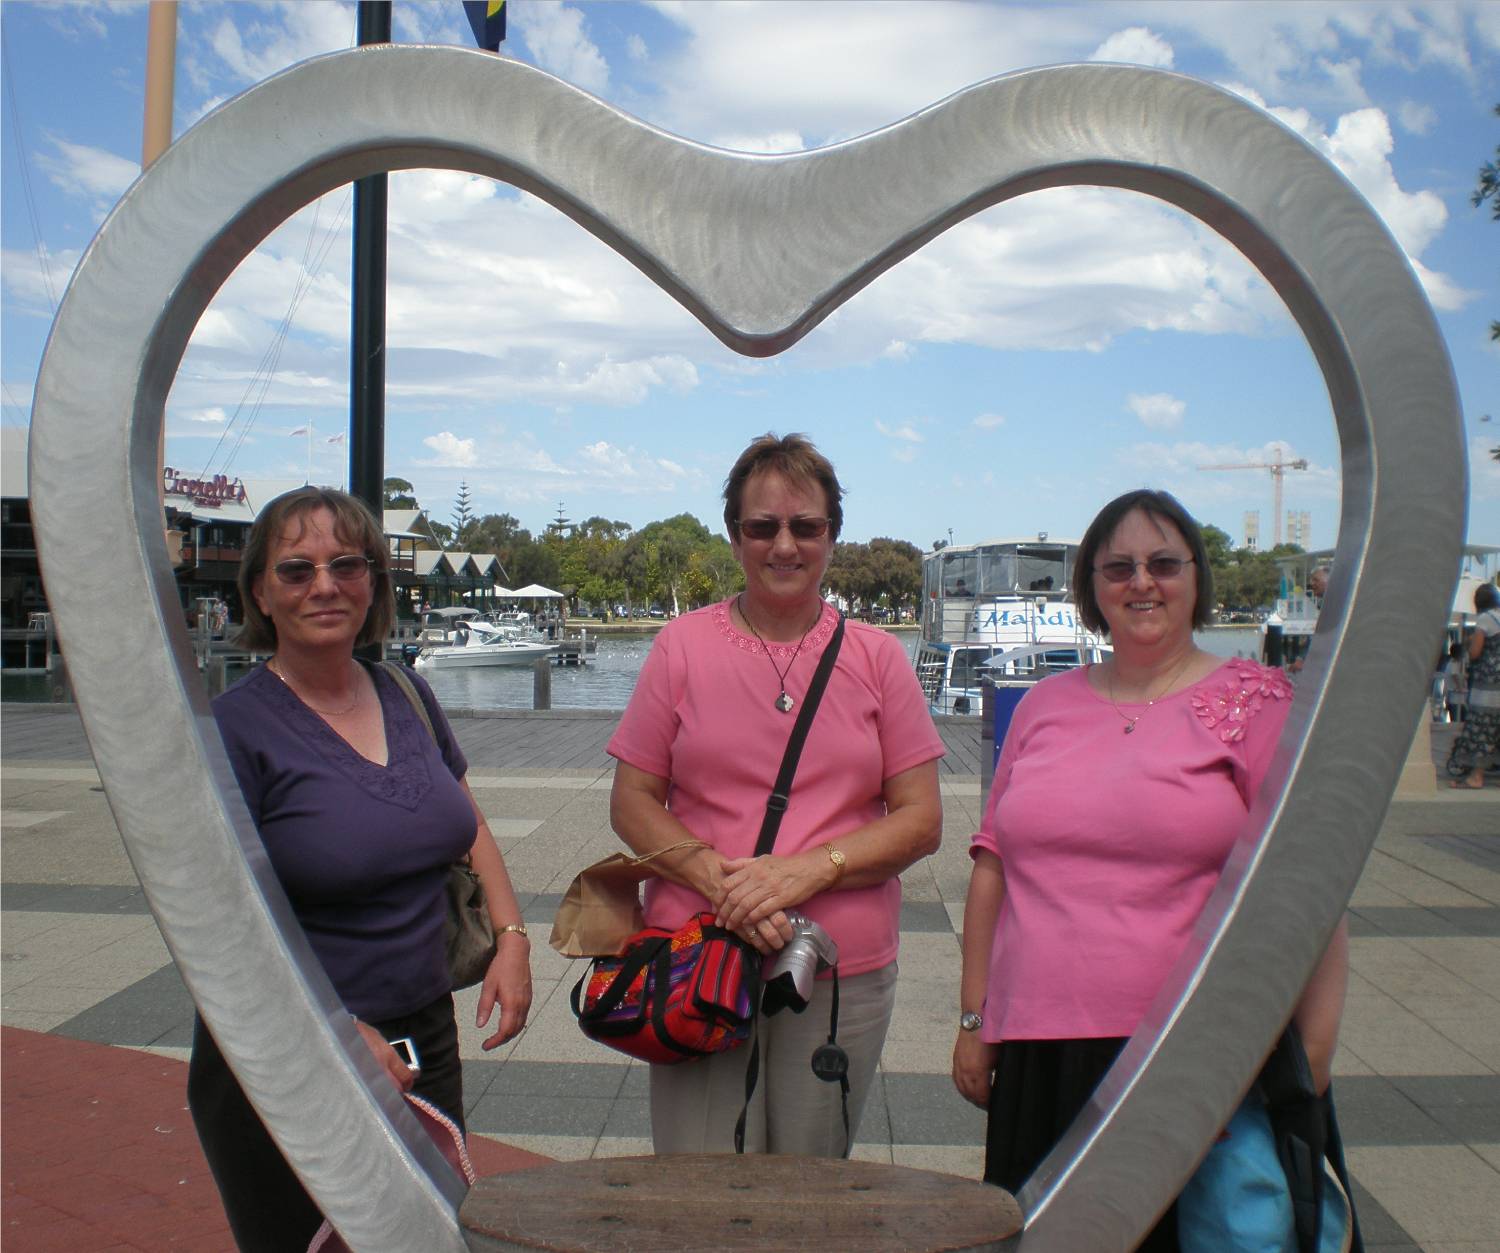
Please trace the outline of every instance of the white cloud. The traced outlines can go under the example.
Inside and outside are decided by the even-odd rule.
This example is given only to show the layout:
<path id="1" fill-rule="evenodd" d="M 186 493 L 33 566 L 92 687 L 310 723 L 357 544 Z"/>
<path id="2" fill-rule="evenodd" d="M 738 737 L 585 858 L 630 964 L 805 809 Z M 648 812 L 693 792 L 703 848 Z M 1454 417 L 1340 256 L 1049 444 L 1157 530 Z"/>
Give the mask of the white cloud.
<path id="1" fill-rule="evenodd" d="M 604 57 L 586 33 L 583 13 L 564 2 L 516 6 L 516 11 L 508 21 L 507 35 L 513 31 L 522 38 L 539 66 L 588 91 L 601 95 L 609 86 L 609 69 Z"/>
<path id="2" fill-rule="evenodd" d="M 54 184 L 67 193 L 93 202 L 102 215 L 135 180 L 140 171 L 139 163 L 92 146 L 73 143 L 52 135 L 50 141 L 55 153 L 38 153 L 34 159 Z"/>
<path id="3" fill-rule="evenodd" d="M 1173 429 L 1180 426 L 1186 406 L 1184 402 L 1166 393 L 1139 394 L 1133 392 L 1127 396 L 1126 406 L 1146 427 L 1156 430 Z"/>
<path id="4" fill-rule="evenodd" d="M 1428 104 L 1405 99 L 1397 108 L 1397 119 L 1402 129 L 1411 135 L 1422 136 L 1427 135 L 1437 125 L 1438 117 L 1434 108 Z"/>
<path id="5" fill-rule="evenodd" d="M 923 436 L 917 432 L 911 424 L 890 425 L 877 419 L 875 425 L 879 433 L 890 439 L 906 443 L 917 444 L 924 442 Z"/>
<path id="6" fill-rule="evenodd" d="M 627 37 L 626 44 L 627 55 L 634 61 L 643 62 L 649 59 L 649 51 L 643 38 L 638 33 L 632 33 Z"/>
<path id="7" fill-rule="evenodd" d="M 461 439 L 446 430 L 436 435 L 423 438 L 422 443 L 433 450 L 437 455 L 436 459 L 427 460 L 420 463 L 428 466 L 469 467 L 477 465 L 476 441 L 472 439 Z"/>
<path id="8" fill-rule="evenodd" d="M 223 425 L 227 420 L 227 415 L 224 409 L 218 406 L 211 406 L 203 409 L 174 413 L 174 416 L 180 417 L 191 422 L 218 425 Z"/>
<path id="9" fill-rule="evenodd" d="M 976 427 L 983 430 L 993 430 L 1004 424 L 1006 420 L 1004 416 L 996 413 L 987 413 L 974 417 L 972 424 Z"/>
<path id="10" fill-rule="evenodd" d="M 1175 61 L 1172 45 L 1145 27 L 1136 26 L 1119 31 L 1109 36 L 1089 57 L 1090 61 L 1128 63 L 1170 69 Z"/>

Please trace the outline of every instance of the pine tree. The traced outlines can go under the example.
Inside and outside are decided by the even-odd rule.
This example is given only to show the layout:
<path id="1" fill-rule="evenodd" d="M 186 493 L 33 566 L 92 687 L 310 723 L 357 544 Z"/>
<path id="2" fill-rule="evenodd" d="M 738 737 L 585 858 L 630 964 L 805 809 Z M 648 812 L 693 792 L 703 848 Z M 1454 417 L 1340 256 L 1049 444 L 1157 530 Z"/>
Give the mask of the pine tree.
<path id="1" fill-rule="evenodd" d="M 455 500 L 452 516 L 454 542 L 461 545 L 465 540 L 464 532 L 474 520 L 471 504 L 471 493 L 466 481 L 461 481 Z"/>

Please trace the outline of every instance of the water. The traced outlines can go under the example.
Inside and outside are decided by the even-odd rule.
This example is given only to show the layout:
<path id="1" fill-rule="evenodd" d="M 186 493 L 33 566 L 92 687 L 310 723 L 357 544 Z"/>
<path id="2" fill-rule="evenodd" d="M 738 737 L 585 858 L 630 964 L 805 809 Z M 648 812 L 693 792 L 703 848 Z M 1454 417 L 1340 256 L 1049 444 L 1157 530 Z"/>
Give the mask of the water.
<path id="1" fill-rule="evenodd" d="M 550 666 L 552 708 L 556 709 L 624 710 L 655 636 L 655 632 L 607 634 L 598 637 L 598 649 L 583 666 Z M 533 669 L 529 666 L 420 670 L 445 709 L 526 709 L 533 708 Z"/>
<path id="2" fill-rule="evenodd" d="M 597 652 L 581 667 L 551 667 L 552 706 L 556 709 L 624 710 L 656 633 L 601 634 Z M 530 666 L 421 671 L 445 709 L 528 710 L 533 707 L 533 673 Z M 1221 657 L 1259 656 L 1260 635 L 1257 627 L 1224 627 L 1198 633 L 1196 642 L 1204 649 Z M 45 701 L 47 697 L 46 677 L 42 675 L 4 675 L 3 700 Z M 909 656 L 914 655 L 919 636 L 915 629 L 896 632 Z M 239 677 L 239 671 L 230 672 L 230 682 Z"/>

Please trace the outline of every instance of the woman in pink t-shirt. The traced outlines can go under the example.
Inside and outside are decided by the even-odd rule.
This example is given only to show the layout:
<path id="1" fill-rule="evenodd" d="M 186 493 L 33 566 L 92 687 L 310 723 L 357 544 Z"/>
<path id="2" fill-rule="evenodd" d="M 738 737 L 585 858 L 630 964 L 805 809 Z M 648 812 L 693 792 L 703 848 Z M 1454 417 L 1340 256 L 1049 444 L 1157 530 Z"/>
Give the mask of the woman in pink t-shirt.
<path id="1" fill-rule="evenodd" d="M 840 1084 L 823 1082 L 811 1072 L 811 1055 L 827 1038 L 832 984 L 821 978 L 805 1011 L 764 1017 L 759 1023 L 760 1077 L 745 1129 L 747 1150 L 825 1156 L 847 1155 L 874 1075 L 893 1005 L 902 871 L 937 848 L 942 828 L 936 762 L 944 751 L 906 653 L 895 639 L 869 625 L 850 623 L 806 742 L 772 854 L 752 856 L 763 815 L 801 702 L 839 619 L 819 590 L 842 521 L 841 488 L 831 465 L 804 437 L 765 435 L 745 449 L 725 482 L 725 523 L 746 584 L 743 594 L 677 618 L 658 635 L 608 752 L 618 760 L 611 799 L 612 826 L 635 854 L 653 853 L 694 838 L 706 846 L 665 853 L 651 862 L 660 877 L 646 883 L 647 923 L 674 928 L 704 909 L 767 955 L 781 949 L 793 936 L 790 912 L 820 924 L 838 947 L 838 1040 L 848 1056 L 848 1133 L 841 1116 Z M 730 1152 L 744 1093 L 747 1058 L 743 1049 L 673 1065 L 651 1066 L 652 1139 L 657 1152 Z"/>
<path id="2" fill-rule="evenodd" d="M 1280 671 L 1242 660 L 1224 661 L 1196 647 L 1192 631 L 1207 624 L 1212 601 L 1207 552 L 1198 526 L 1171 495 L 1136 490 L 1108 504 L 1091 524 L 1078 550 L 1073 583 L 1080 621 L 1112 640 L 1111 660 L 1043 681 L 1020 702 L 1006 738 L 972 854 L 974 861 L 964 921 L 960 1024 L 952 1072 L 960 1094 L 989 1111 L 985 1179 L 1016 1192 L 1067 1129 L 1130 1036 L 1182 950 L 1244 824 L 1291 705 L 1292 689 Z M 1320 1091 L 1327 1087 L 1347 978 L 1347 938 L 1341 925 L 1294 1015 Z M 1140 1247 L 1154 1251 L 1176 1249 L 1175 1206 Z"/>

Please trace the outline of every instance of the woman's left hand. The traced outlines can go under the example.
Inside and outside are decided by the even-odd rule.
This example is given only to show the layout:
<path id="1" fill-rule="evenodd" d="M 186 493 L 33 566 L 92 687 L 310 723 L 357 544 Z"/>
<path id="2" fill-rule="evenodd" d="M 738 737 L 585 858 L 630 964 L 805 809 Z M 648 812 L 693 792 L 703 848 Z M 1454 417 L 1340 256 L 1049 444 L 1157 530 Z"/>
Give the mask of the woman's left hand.
<path id="1" fill-rule="evenodd" d="M 483 1028 L 488 1024 L 497 1005 L 501 1011 L 496 1031 L 482 1042 L 482 1048 L 487 1051 L 498 1047 L 515 1037 L 525 1027 L 532 999 L 532 987 L 530 965 L 530 942 L 526 937 L 513 932 L 505 932 L 498 937 L 498 948 L 483 981 L 476 1014 L 476 1028 Z"/>
<path id="2" fill-rule="evenodd" d="M 814 860 L 803 855 L 783 856 L 769 855 L 726 860 L 723 864 L 725 873 L 720 898 L 714 902 L 717 925 L 739 932 L 756 932 L 778 949 L 790 938 L 789 925 L 784 933 L 780 927 L 766 928 L 760 925 L 791 909 L 829 886 L 832 878 L 831 864 L 825 857 Z"/>

